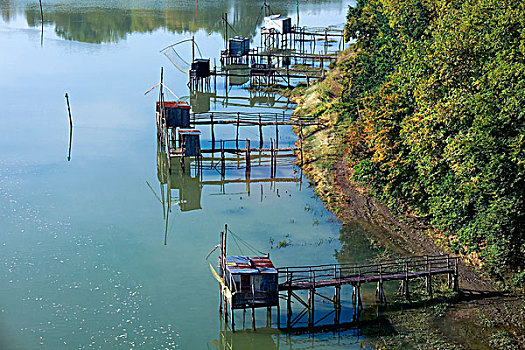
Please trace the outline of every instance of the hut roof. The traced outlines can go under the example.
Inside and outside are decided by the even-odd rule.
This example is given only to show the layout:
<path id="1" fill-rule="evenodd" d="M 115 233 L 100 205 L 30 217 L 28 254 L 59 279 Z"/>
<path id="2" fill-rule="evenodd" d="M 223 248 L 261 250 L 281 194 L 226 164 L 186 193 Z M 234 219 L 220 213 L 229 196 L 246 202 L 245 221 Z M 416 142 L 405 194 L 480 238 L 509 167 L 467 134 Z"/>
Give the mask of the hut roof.
<path id="1" fill-rule="evenodd" d="M 274 266 L 269 257 L 265 256 L 261 257 L 255 257 L 233 256 L 227 256 L 226 261 L 227 269 L 233 274 L 247 274 L 278 273 Z"/>

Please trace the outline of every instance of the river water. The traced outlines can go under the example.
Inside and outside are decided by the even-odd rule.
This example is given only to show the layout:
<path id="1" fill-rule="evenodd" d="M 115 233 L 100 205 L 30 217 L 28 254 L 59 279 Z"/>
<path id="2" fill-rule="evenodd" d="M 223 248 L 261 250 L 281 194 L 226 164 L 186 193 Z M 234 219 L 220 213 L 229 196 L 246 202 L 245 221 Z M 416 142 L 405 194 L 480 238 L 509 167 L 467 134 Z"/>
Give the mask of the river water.
<path id="1" fill-rule="evenodd" d="M 363 262 L 377 253 L 359 229 L 344 227 L 328 212 L 295 166 L 279 166 L 277 177 L 296 180 L 289 182 L 220 183 L 216 170 L 205 170 L 201 181 L 186 181 L 186 204 L 172 206 L 166 227 L 164 200 L 167 192 L 162 167 L 158 165 L 154 107 L 157 93 L 143 93 L 158 82 L 160 67 L 165 67 L 166 84 L 179 97 L 189 96 L 186 73 L 179 72 L 159 50 L 172 43 L 194 36 L 204 57 L 216 58 L 224 45 L 222 14 L 227 13 L 235 34 L 250 36 L 253 45 L 258 43 L 262 2 L 241 0 L 215 1 L 42 1 L 45 20 L 42 36 L 38 2 L 1 0 L 0 5 L 0 92 L 0 345 L 1 349 L 148 348 L 216 349 L 231 346 L 236 349 L 361 348 L 364 336 L 359 329 L 327 334 L 288 336 L 274 329 L 221 334 L 218 287 L 209 270 L 209 262 L 215 265 L 217 256 L 205 257 L 218 242 L 223 224 L 259 250 L 269 253 L 276 266 L 341 262 Z M 271 11 L 292 17 L 294 23 L 313 26 L 343 25 L 349 1 L 270 1 Z M 250 92 L 235 86 L 228 93 L 241 99 L 219 98 L 192 104 L 196 108 L 235 111 L 283 111 L 275 108 L 294 108 L 279 96 L 266 96 L 250 99 Z M 74 127 L 70 162 L 68 158 L 70 135 L 65 93 L 69 94 Z M 296 138 L 290 130 L 280 131 L 280 145 L 292 144 Z M 254 178 L 269 178 L 270 169 L 262 167 L 251 171 Z M 241 129 L 241 138 L 257 139 L 256 131 Z M 233 242 L 229 243 L 231 254 L 249 254 Z M 244 171 L 229 170 L 228 178 L 242 179 Z M 256 315 L 258 329 L 265 326 L 265 312 Z M 351 318 L 352 310 L 345 305 L 342 318 Z M 320 302 L 317 311 L 321 315 L 330 308 Z M 217 137 L 228 137 L 232 132 L 224 127 Z M 343 289 L 343 300 L 350 298 L 349 290 Z M 172 202 L 182 195 L 173 190 Z M 209 131 L 203 130 L 204 141 L 209 140 Z M 218 96 L 227 92 L 219 87 Z M 232 100 L 244 106 L 232 106 Z"/>

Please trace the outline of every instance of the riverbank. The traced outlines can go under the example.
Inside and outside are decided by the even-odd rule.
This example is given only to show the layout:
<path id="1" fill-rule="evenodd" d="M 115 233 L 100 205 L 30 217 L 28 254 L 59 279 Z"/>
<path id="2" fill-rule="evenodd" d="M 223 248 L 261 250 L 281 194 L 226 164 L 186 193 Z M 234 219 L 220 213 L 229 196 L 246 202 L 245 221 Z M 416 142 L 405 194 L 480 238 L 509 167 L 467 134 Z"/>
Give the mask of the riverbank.
<path id="1" fill-rule="evenodd" d="M 444 236 L 435 231 L 429 224 L 428 220 L 409 213 L 393 213 L 387 206 L 376 200 L 369 194 L 366 188 L 352 180 L 352 167 L 348 164 L 345 149 L 348 126 L 338 117 L 337 104 L 342 89 L 341 74 L 341 63 L 352 56 L 352 51 L 345 51 L 324 80 L 309 87 L 301 86 L 285 94 L 297 104 L 294 114 L 320 117 L 324 125 L 303 127 L 303 171 L 315 186 L 315 192 L 323 201 L 328 209 L 338 216 L 342 223 L 366 228 L 370 235 L 369 239 L 396 255 L 448 254 Z M 396 335 L 383 336 L 380 332 L 370 340 L 375 348 L 419 348 L 436 349 L 453 348 L 492 349 L 525 348 L 525 306 L 521 297 L 504 292 L 477 268 L 479 263 L 473 255 L 462 257 L 463 261 L 459 273 L 462 292 L 458 295 L 451 295 L 444 286 L 436 294 L 442 302 L 426 307 L 429 300 L 422 299 L 420 307 L 412 309 L 400 301 L 386 311 L 387 317 L 397 330 Z"/>

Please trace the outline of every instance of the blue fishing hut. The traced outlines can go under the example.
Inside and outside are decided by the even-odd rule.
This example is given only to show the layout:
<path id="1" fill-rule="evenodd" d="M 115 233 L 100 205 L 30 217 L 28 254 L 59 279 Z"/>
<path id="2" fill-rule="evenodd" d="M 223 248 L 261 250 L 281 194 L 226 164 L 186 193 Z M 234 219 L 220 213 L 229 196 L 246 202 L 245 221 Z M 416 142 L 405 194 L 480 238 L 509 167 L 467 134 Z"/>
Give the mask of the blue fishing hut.
<path id="1" fill-rule="evenodd" d="M 235 36 L 235 37 L 229 39 L 229 48 L 228 46 L 230 56 L 238 57 L 246 55 L 249 52 L 250 48 L 250 42 L 248 38 L 239 36 Z"/>
<path id="2" fill-rule="evenodd" d="M 231 304 L 233 309 L 239 309 L 276 306 L 278 302 L 278 274 L 269 257 L 270 256 L 255 257 L 233 256 L 227 256 L 225 259 L 226 262 L 224 279 L 232 292 Z"/>
<path id="3" fill-rule="evenodd" d="M 252 309 L 252 329 L 255 329 L 255 308 L 267 307 L 267 323 L 271 317 L 271 307 L 275 306 L 279 307 L 278 280 L 278 271 L 274 266 L 270 259 L 269 254 L 265 256 L 227 256 L 226 251 L 226 238 L 228 231 L 226 224 L 224 232 L 221 232 L 221 243 L 217 247 L 221 247 L 221 254 L 219 260 L 219 273 L 210 265 L 213 274 L 220 284 L 221 300 L 221 311 L 224 302 L 224 311 L 226 322 L 228 322 L 228 309 L 230 310 L 232 331 L 235 331 L 234 310 L 243 309 L 243 325 L 245 309 Z"/>

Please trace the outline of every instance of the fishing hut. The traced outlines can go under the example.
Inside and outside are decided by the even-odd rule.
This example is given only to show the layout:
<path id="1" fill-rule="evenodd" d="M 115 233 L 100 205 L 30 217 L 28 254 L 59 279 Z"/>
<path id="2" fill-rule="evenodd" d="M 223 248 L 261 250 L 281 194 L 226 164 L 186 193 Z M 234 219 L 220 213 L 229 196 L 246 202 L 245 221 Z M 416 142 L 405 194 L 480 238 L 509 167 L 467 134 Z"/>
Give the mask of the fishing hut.
<path id="1" fill-rule="evenodd" d="M 199 165 L 202 159 L 200 145 L 200 131 L 191 127 L 190 118 L 190 113 L 191 107 L 187 102 L 181 101 L 165 101 L 163 91 L 163 70 L 161 70 L 161 77 L 159 99 L 156 103 L 156 113 L 157 135 L 160 145 L 167 154 L 168 168 L 171 172 L 172 164 L 172 158 L 177 158 L 183 168 L 185 164 L 184 159 L 193 156 Z"/>
<path id="2" fill-rule="evenodd" d="M 243 310 L 243 325 L 246 309 L 252 309 L 252 329 L 255 329 L 255 308 L 267 308 L 267 322 L 269 322 L 271 315 L 271 307 L 278 305 L 278 273 L 270 259 L 269 254 L 264 256 L 227 256 L 227 239 L 228 229 L 226 224 L 225 229 L 221 234 L 221 242 L 220 246 L 221 252 L 219 259 L 219 273 L 210 265 L 211 270 L 220 285 L 221 302 L 220 311 L 224 310 L 225 319 L 228 320 L 228 315 L 230 315 L 232 331 L 235 331 L 235 310 Z"/>
<path id="3" fill-rule="evenodd" d="M 227 49 L 221 51 L 221 65 L 224 66 L 234 64 L 248 64 L 247 56 L 250 51 L 250 42 L 249 38 L 244 37 L 240 36 L 236 36 L 229 39 Z"/>
<path id="4" fill-rule="evenodd" d="M 212 74 L 210 67 L 210 59 L 198 58 L 193 60 L 191 65 L 190 74 L 190 81 L 189 83 L 190 89 L 198 89 L 207 90 L 211 89 L 210 78 Z"/>
<path id="5" fill-rule="evenodd" d="M 283 299 L 286 312 L 286 327 L 288 331 L 313 332 L 344 327 L 355 327 L 359 321 L 360 314 L 363 309 L 362 296 L 362 286 L 366 284 L 376 284 L 376 307 L 388 304 L 383 284 L 395 281 L 401 282 L 401 289 L 406 299 L 410 302 L 411 293 L 418 289 L 432 299 L 433 295 L 432 280 L 440 276 L 447 277 L 449 288 L 459 292 L 459 259 L 448 255 L 416 256 L 385 259 L 363 264 L 335 264 L 274 267 L 268 255 L 252 257 L 242 256 L 227 256 L 226 251 L 226 237 L 229 232 L 239 243 L 244 243 L 226 227 L 221 236 L 219 266 L 219 274 L 210 266 L 220 285 L 221 300 L 220 311 L 224 310 L 225 319 L 228 324 L 228 309 L 231 316 L 231 328 L 235 331 L 234 310 L 240 309 L 244 311 L 248 308 L 252 308 L 252 328 L 255 329 L 255 308 L 267 306 L 267 325 L 271 325 L 271 307 L 277 306 L 276 319 L 277 327 L 281 329 L 280 299 Z M 351 300 L 343 300 L 342 291 L 343 286 L 352 287 Z M 343 304 L 347 304 L 351 313 L 351 321 L 344 321 Z M 419 283 L 409 288 L 409 281 L 418 279 L 425 280 L 424 284 Z M 318 309 L 319 302 L 333 304 L 332 310 L 324 306 Z M 333 323 L 322 323 L 333 314 Z M 301 311 L 294 315 L 293 309 Z"/>

